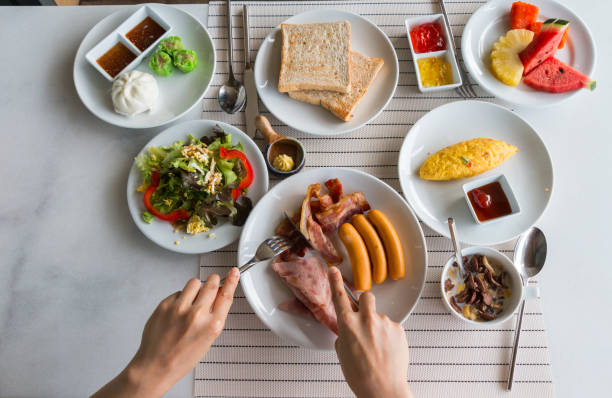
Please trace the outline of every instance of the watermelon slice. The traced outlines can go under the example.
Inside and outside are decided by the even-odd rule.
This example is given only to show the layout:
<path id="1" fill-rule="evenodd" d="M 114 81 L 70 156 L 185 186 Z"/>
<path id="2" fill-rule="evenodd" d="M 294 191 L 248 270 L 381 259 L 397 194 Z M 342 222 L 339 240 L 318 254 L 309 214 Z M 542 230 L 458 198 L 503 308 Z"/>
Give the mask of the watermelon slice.
<path id="1" fill-rule="evenodd" d="M 595 89 L 596 83 L 587 76 L 568 65 L 554 58 L 548 58 L 527 75 L 524 79 L 524 83 L 537 90 L 558 93 L 573 91 L 582 88 L 587 88 L 591 90 Z"/>
<path id="2" fill-rule="evenodd" d="M 569 21 L 558 19 L 550 19 L 544 22 L 539 33 L 534 39 L 519 55 L 524 67 L 523 75 L 526 75 L 545 60 L 554 56 L 562 39 L 565 32 L 569 26 Z"/>

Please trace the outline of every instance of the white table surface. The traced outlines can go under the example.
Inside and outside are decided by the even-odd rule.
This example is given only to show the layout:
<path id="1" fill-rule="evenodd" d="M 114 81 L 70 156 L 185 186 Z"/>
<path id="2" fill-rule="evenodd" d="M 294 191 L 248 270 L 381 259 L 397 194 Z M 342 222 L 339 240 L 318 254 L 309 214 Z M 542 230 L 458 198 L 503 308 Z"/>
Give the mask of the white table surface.
<path id="1" fill-rule="evenodd" d="M 159 300 L 182 287 L 188 278 L 198 275 L 197 257 L 167 252 L 146 239 L 131 222 L 125 199 L 125 185 L 132 158 L 157 130 L 139 132 L 116 128 L 94 118 L 77 98 L 72 79 L 73 57 L 82 38 L 95 23 L 119 7 L 0 7 L 0 36 L 4 39 L 0 56 L 0 112 L 2 144 L 0 148 L 0 376 L 0 397 L 75 397 L 90 394 L 115 375 L 125 365 L 138 346 L 143 325 Z M 612 87 L 606 71 L 612 70 L 612 36 L 607 20 L 612 12 L 612 2 L 566 1 L 592 28 L 600 52 L 597 68 L 598 88 L 594 93 L 585 92 L 566 103 L 546 110 L 517 110 L 539 130 L 551 153 L 555 169 L 554 199 L 539 225 L 548 234 L 549 254 L 541 285 L 557 397 L 609 396 L 610 359 L 612 355 L 610 306 L 612 302 L 612 268 L 609 257 L 612 193 L 612 130 L 606 120 L 612 109 Z M 191 397 L 192 375 L 188 375 L 168 393 L 170 397 Z M 206 22 L 207 5 L 191 5 L 183 7 Z M 199 118 L 198 108 L 185 118 Z"/>

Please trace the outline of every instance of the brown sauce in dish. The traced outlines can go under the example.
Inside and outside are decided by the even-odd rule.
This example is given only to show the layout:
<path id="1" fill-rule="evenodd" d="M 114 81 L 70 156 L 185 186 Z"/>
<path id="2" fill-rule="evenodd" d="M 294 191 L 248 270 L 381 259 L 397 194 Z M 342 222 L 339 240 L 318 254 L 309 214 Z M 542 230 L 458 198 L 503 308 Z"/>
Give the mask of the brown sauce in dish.
<path id="1" fill-rule="evenodd" d="M 118 42 L 99 58 L 95 61 L 113 78 L 118 74 L 134 60 L 137 56 L 124 45 L 120 42 Z"/>
<path id="2" fill-rule="evenodd" d="M 508 200 L 500 183 L 496 181 L 480 187 L 472 189 L 468 193 L 469 200 L 479 221 L 485 221 L 507 215 L 512 213 L 512 209 Z"/>
<path id="3" fill-rule="evenodd" d="M 146 18 L 126 34 L 126 38 L 136 46 L 141 51 L 145 50 L 167 31 L 148 15 Z"/>

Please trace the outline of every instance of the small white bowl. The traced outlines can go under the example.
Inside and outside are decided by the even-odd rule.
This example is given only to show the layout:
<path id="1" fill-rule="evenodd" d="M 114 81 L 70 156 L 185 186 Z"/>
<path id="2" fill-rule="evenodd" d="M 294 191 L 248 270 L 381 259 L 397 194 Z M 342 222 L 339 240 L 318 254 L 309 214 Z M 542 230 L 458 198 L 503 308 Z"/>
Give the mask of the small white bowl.
<path id="1" fill-rule="evenodd" d="M 455 55 L 455 50 L 447 27 L 445 23 L 443 14 L 434 14 L 431 15 L 408 18 L 405 21 L 409 45 L 416 74 L 418 86 L 419 90 L 424 93 L 429 92 L 448 90 L 461 86 L 462 82 L 461 75 L 457 63 Z M 446 49 L 441 51 L 434 52 L 420 53 L 415 52 L 410 34 L 410 29 L 420 24 L 436 22 L 443 28 L 443 34 L 446 44 Z M 417 60 L 430 57 L 436 57 L 443 58 L 450 63 L 452 72 L 453 83 L 448 85 L 429 87 L 423 87 L 420 73 Z"/>
<path id="2" fill-rule="evenodd" d="M 113 81 L 122 74 L 130 71 L 137 67 L 142 61 L 146 57 L 154 50 L 162 39 L 167 36 L 172 29 L 171 25 L 149 6 L 143 6 L 139 8 L 114 30 L 89 51 L 85 56 L 88 62 L 108 80 Z M 145 19 L 146 17 L 150 17 L 161 26 L 165 29 L 164 33 L 144 51 L 140 51 L 125 35 L 133 28 Z M 126 46 L 136 57 L 133 61 L 129 64 L 114 77 L 110 76 L 96 61 L 111 48 L 119 42 Z"/>
<path id="3" fill-rule="evenodd" d="M 505 176 L 502 174 L 496 174 L 498 175 L 489 176 L 465 183 L 462 187 L 466 201 L 475 222 L 479 224 L 487 224 L 499 221 L 520 213 L 520 207 L 511 187 Z M 473 189 L 492 183 L 493 182 L 499 182 L 507 198 L 511 208 L 511 213 L 503 216 L 484 221 L 479 221 L 469 197 L 469 192 Z"/>
<path id="4" fill-rule="evenodd" d="M 461 250 L 462 256 L 469 256 L 477 254 L 484 255 L 494 264 L 500 267 L 507 275 L 506 283 L 511 291 L 511 296 L 504 301 L 504 306 L 502 311 L 496 319 L 489 321 L 479 321 L 471 320 L 460 314 L 451 306 L 447 293 L 444 289 L 444 283 L 449 277 L 449 270 L 454 267 L 459 273 L 459 269 L 452 265 L 455 261 L 455 256 L 450 257 L 443 269 L 441 277 L 441 289 L 442 301 L 450 312 L 458 318 L 472 325 L 485 326 L 492 326 L 503 322 L 512 317 L 520 304 L 523 298 L 531 298 L 539 296 L 539 292 L 537 286 L 523 286 L 521 276 L 511 260 L 500 252 L 494 249 L 486 247 L 475 246 Z"/>

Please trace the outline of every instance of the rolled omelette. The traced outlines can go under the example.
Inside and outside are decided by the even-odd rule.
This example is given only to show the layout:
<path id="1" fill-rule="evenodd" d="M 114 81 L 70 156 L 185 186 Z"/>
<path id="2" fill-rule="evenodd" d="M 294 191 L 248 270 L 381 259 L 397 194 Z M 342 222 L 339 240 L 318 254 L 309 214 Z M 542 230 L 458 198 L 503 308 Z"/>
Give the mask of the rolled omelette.
<path id="1" fill-rule="evenodd" d="M 477 138 L 461 142 L 442 149 L 430 156 L 424 163 L 420 169 L 419 173 L 421 178 L 427 180 L 435 180 L 440 181 L 471 177 L 489 170 L 499 165 L 517 152 L 518 148 L 503 141 L 489 138 Z"/>

